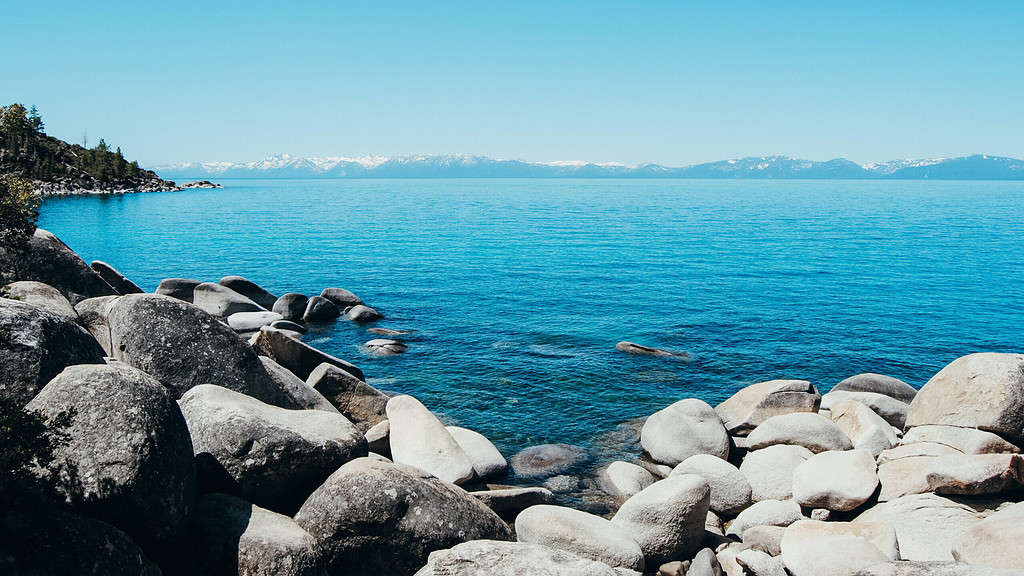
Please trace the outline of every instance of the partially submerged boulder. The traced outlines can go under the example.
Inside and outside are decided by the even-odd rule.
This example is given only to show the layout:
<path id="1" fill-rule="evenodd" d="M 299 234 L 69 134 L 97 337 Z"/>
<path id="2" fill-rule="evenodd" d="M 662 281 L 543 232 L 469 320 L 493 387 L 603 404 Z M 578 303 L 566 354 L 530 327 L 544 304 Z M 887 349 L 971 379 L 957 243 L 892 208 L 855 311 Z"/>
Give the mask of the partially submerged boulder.
<path id="1" fill-rule="evenodd" d="M 644 554 L 645 565 L 656 566 L 672 560 L 689 557 L 701 548 L 710 499 L 710 487 L 702 477 L 692 474 L 678 474 L 656 482 L 628 499 L 619 509 L 612 519 L 611 523 L 623 528 L 640 546 Z"/>
<path id="2" fill-rule="evenodd" d="M 750 483 L 740 470 L 727 461 L 710 455 L 694 455 L 680 463 L 672 470 L 671 475 L 688 474 L 695 474 L 704 478 L 709 484 L 711 493 L 709 506 L 712 511 L 728 514 L 736 514 L 751 504 L 752 489 Z"/>
<path id="3" fill-rule="evenodd" d="M 348 461 L 367 455 L 366 443 L 362 434 L 342 415 L 318 410 L 289 410 L 263 403 L 256 399 L 219 386 L 205 384 L 194 387 L 184 394 L 179 402 L 191 435 L 191 443 L 203 474 L 216 479 L 215 472 L 225 472 L 241 496 L 257 505 L 290 514 L 333 472 Z"/>
<path id="4" fill-rule="evenodd" d="M 563 473 L 582 463 L 588 459 L 587 453 L 582 447 L 566 444 L 545 444 L 528 447 L 513 456 L 510 462 L 512 470 L 517 476 L 526 477 L 549 477 Z"/>
<path id="5" fill-rule="evenodd" d="M 750 385 L 740 390 L 714 408 L 730 433 L 744 433 L 756 427 L 771 417 L 796 412 L 817 412 L 822 398 L 818 391 L 810 382 L 803 380 L 771 380 Z"/>
<path id="6" fill-rule="evenodd" d="M 406 395 L 399 395 L 388 400 L 386 408 L 387 417 L 390 424 L 390 444 L 392 459 L 396 463 L 414 466 L 431 474 L 444 481 L 459 484 L 466 482 L 474 477 L 474 468 L 469 458 L 439 419 L 414 397 Z"/>
<path id="7" fill-rule="evenodd" d="M 646 346 L 632 342 L 626 341 L 621 341 L 615 346 L 618 351 L 634 355 L 661 356 L 669 357 L 686 358 L 687 354 L 683 353 L 673 352 L 668 350 Z"/>
<path id="8" fill-rule="evenodd" d="M 368 341 L 364 344 L 364 348 L 371 356 L 392 356 L 400 354 L 404 352 L 408 349 L 408 345 L 400 341 L 391 339 L 373 339 Z"/>
<path id="9" fill-rule="evenodd" d="M 609 566 L 641 571 L 645 568 L 644 552 L 627 529 L 601 517 L 571 508 L 548 505 L 538 505 L 526 509 L 517 516 L 515 526 L 518 541 L 542 545 L 570 552 L 579 556 L 605 563 Z"/>
<path id="10" fill-rule="evenodd" d="M 854 447 L 848 436 L 830 419 L 815 413 L 798 412 L 771 417 L 751 431 L 747 438 L 747 449 L 756 450 L 779 444 L 786 444 L 802 446 L 816 453 L 831 450 L 849 450 Z"/>
<path id="11" fill-rule="evenodd" d="M 220 279 L 219 284 L 251 300 L 263 308 L 269 310 L 273 307 L 278 298 L 257 284 L 243 277 L 234 275 L 225 277 Z"/>
<path id="12" fill-rule="evenodd" d="M 361 304 L 357 304 L 348 308 L 346 308 L 344 314 L 347 319 L 359 323 L 366 323 L 378 321 L 383 318 L 383 315 L 373 308 Z"/>
<path id="13" fill-rule="evenodd" d="M 677 402 L 653 414 L 645 421 L 640 434 L 640 441 L 643 448 L 654 460 L 673 466 L 696 454 L 708 454 L 725 459 L 729 454 L 729 437 L 716 412 L 710 405 L 698 399 L 688 398 Z"/>
<path id="14" fill-rule="evenodd" d="M 364 433 L 374 426 L 386 420 L 386 407 L 389 399 L 387 395 L 354 376 L 350 372 L 330 363 L 325 362 L 316 367 L 308 376 L 306 384 L 324 397 Z"/>
<path id="15" fill-rule="evenodd" d="M 103 364 L 104 351 L 93 337 L 79 325 L 36 306 L 0 297 L 0 365 L 5 366 L 0 372 L 0 397 L 21 407 L 28 402 L 55 376 L 68 366 L 79 364 Z"/>
<path id="16" fill-rule="evenodd" d="M 864 450 L 822 452 L 811 457 L 793 470 L 793 497 L 804 508 L 823 508 L 833 511 L 850 511 L 865 503 L 875 492 L 879 484 L 876 464 L 872 455 Z"/>
<path id="17" fill-rule="evenodd" d="M 151 376 L 121 363 L 108 365 L 84 365 L 68 367 L 51 381 L 25 408 L 53 419 L 66 412 L 71 415 L 66 440 L 57 445 L 51 469 L 62 480 L 55 485 L 76 510 L 113 524 L 126 532 L 146 550 L 159 550 L 177 536 L 192 506 L 195 486 L 195 474 L 189 430 L 171 394 Z"/>
<path id="18" fill-rule="evenodd" d="M 308 381 L 313 370 L 324 363 L 333 365 L 360 380 L 365 379 L 363 372 L 353 364 L 325 353 L 307 344 L 288 335 L 282 330 L 266 326 L 261 328 L 252 347 L 262 355 L 270 357 L 283 366 L 292 371 L 295 375 Z"/>
<path id="19" fill-rule="evenodd" d="M 341 312 L 335 304 L 329 299 L 319 296 L 314 296 L 308 299 L 306 308 L 302 316 L 302 320 L 309 323 L 323 323 L 332 322 L 340 316 Z"/>
<path id="20" fill-rule="evenodd" d="M 361 299 L 353 293 L 345 289 L 333 287 L 323 289 L 320 296 L 329 300 L 342 309 L 349 307 L 358 305 L 364 303 Z"/>
<path id="21" fill-rule="evenodd" d="M 126 277 L 111 265 L 103 261 L 96 260 L 89 265 L 103 280 L 121 295 L 145 292 L 139 286 Z"/>
<path id="22" fill-rule="evenodd" d="M 273 312 L 280 314 L 285 320 L 296 321 L 302 320 L 304 314 L 308 305 L 309 298 L 306 295 L 297 293 L 286 293 L 279 298 L 273 303 L 271 308 Z"/>
<path id="23" fill-rule="evenodd" d="M 484 504 L 461 489 L 411 467 L 369 458 L 360 458 L 346 464 L 333 473 L 306 501 L 295 516 L 296 522 L 317 539 L 325 555 L 329 573 L 350 576 L 376 576 L 382 574 L 411 574 L 424 565 L 430 552 L 451 547 L 463 542 L 482 539 L 511 540 L 511 533 L 507 525 Z"/>
<path id="24" fill-rule="evenodd" d="M 71 322 L 79 322 L 79 318 L 75 309 L 64 295 L 56 289 L 44 283 L 33 281 L 17 281 L 6 285 L 0 290 L 0 294 L 7 298 L 29 304 L 48 311 Z"/>

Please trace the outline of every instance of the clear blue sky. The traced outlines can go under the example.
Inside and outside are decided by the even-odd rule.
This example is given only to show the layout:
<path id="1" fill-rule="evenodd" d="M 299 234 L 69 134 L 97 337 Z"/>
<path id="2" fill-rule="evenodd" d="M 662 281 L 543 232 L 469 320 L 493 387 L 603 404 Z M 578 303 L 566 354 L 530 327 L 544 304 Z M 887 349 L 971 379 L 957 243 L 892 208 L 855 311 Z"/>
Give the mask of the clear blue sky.
<path id="1" fill-rule="evenodd" d="M 0 13 L 0 101 L 37 104 L 52 135 L 78 142 L 86 128 L 92 140 L 102 136 L 145 165 L 184 160 L 252 160 L 272 154 L 325 155 L 464 153 L 533 160 L 651 161 L 673 166 L 747 155 L 782 154 L 815 159 L 843 156 L 860 162 L 979 153 L 1024 157 L 1024 1 L 1000 2 L 732 2 L 728 3 L 640 2 L 366 2 L 202 2 L 6 2 Z"/>

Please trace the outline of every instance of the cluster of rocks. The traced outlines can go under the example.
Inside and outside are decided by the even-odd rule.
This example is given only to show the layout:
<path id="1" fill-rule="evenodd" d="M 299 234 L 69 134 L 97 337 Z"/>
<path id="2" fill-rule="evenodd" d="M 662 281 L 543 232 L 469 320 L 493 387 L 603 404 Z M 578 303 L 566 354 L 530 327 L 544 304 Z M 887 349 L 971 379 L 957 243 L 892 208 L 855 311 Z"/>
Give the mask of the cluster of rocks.
<path id="1" fill-rule="evenodd" d="M 580 447 L 558 444 L 529 447 L 508 460 L 482 433 L 444 423 L 414 396 L 386 394 L 368 384 L 360 368 L 297 339 L 304 324 L 346 317 L 356 322 L 380 318 L 350 292 L 331 288 L 311 298 L 296 293 L 276 297 L 244 278 L 228 277 L 215 284 L 172 278 L 148 295 L 107 264 L 86 265 L 58 240 L 39 232 L 50 258 L 31 257 L 0 300 L 0 398 L 55 420 L 71 414 L 56 456 L 41 472 L 63 507 L 49 514 L 18 513 L 0 523 L 0 565 L 14 573 L 65 573 L 87 565 L 92 574 L 366 575 L 471 576 L 486 574 L 760 576 L 1006 575 L 1024 572 L 1017 544 L 1024 534 L 1020 445 L 1024 438 L 1024 354 L 975 354 L 955 360 L 918 391 L 897 379 L 866 373 L 842 381 L 824 396 L 807 380 L 773 380 L 747 386 L 716 407 L 694 398 L 680 400 L 645 419 L 637 435 L 644 454 L 602 467 L 593 481 L 614 505 L 599 511 L 570 506 L 555 493 L 573 490 L 580 480 L 570 475 L 588 456 Z M 522 485 L 493 484 L 511 473 Z"/>

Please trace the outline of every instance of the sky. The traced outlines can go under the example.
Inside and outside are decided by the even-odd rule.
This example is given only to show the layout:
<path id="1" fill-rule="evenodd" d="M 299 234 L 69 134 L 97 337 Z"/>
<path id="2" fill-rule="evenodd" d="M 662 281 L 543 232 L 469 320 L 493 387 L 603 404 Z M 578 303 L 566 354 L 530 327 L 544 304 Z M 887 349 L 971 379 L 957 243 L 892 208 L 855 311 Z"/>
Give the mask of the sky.
<path id="1" fill-rule="evenodd" d="M 861 162 L 983 153 L 1024 158 L 1024 2 L 431 2 L 62 2 L 6 2 L 0 12 L 0 101 L 37 105 L 51 135 L 80 143 L 86 130 L 91 143 L 102 137 L 145 166 L 181 161 L 247 161 L 281 153 L 303 156 L 339 156 L 470 153 L 505 159 L 646 162 L 677 166 L 736 157 L 778 154 L 817 160 L 844 157 Z"/>

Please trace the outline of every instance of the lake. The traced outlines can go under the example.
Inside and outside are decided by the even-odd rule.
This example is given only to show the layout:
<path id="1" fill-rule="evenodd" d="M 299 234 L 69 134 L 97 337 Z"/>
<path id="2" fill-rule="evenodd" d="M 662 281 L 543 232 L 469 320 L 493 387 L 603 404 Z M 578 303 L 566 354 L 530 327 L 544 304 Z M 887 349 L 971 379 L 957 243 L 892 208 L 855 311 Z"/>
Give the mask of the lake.
<path id="1" fill-rule="evenodd" d="M 240 274 L 279 294 L 290 291 L 317 294 L 328 285 L 348 288 L 387 316 L 380 326 L 416 330 L 406 354 L 384 358 L 365 357 L 359 345 L 375 336 L 345 320 L 309 332 L 307 342 L 359 365 L 375 387 L 414 395 L 449 422 L 476 429 L 491 438 L 506 455 L 533 443 L 562 442 L 584 445 L 608 458 L 622 444 L 612 432 L 625 420 L 645 416 L 683 397 L 699 397 L 714 405 L 749 383 L 776 378 L 810 379 L 823 392 L 847 376 L 870 370 L 898 377 L 918 387 L 951 359 L 975 351 L 1023 351 L 1024 335 L 1024 182 L 627 180 L 224 180 L 225 189 L 96 197 L 52 198 L 44 203 L 39 225 L 55 233 L 86 259 L 108 261 L 148 291 L 168 276 L 210 280 Z M 692 360 L 631 356 L 614 350 L 620 339 L 690 353 Z"/>

